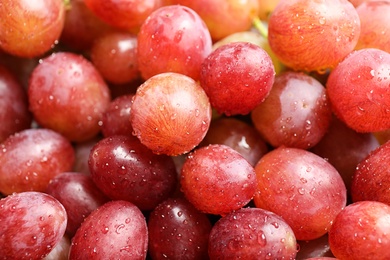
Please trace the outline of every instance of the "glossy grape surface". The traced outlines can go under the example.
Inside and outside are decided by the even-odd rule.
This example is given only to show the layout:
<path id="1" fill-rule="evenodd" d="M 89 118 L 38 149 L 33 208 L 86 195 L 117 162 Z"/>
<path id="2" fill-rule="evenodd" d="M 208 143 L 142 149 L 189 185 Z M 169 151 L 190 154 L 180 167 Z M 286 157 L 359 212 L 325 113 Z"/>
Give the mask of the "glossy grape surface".
<path id="1" fill-rule="evenodd" d="M 28 129 L 17 133 L 6 139 L 0 146 L 0 192 L 6 195 L 16 192 L 31 191 L 39 191 L 43 192 L 52 178 L 61 173 L 72 169 L 75 158 L 74 150 L 69 141 L 59 134 L 51 130 L 45 129 Z"/>
<path id="2" fill-rule="evenodd" d="M 90 170 L 92 178 L 96 185 L 110 198 L 116 200 L 126 200 L 132 202 L 142 210 L 151 210 L 170 196 L 176 187 L 177 181 L 177 175 L 175 166 L 171 157 L 164 155 L 157 155 L 140 143 L 136 137 L 132 136 L 117 136 L 108 137 L 98 142 L 93 148 L 90 154 L 89 161 Z"/>
<path id="3" fill-rule="evenodd" d="M 242 157 L 238 152 L 227 146 L 215 144 L 196 149 L 195 151 L 189 154 L 182 168 L 181 175 L 181 189 L 189 201 L 199 210 L 206 213 L 221 215 L 225 215 L 232 211 L 243 207 L 253 198 L 256 188 L 256 179 L 254 170 L 247 160 Z"/>
<path id="4" fill-rule="evenodd" d="M 160 204 L 150 213 L 148 221 L 149 241 L 149 252 L 152 259 L 164 259 L 164 258 L 181 260 L 188 259 L 208 259 L 207 248 L 210 231 L 212 226 L 206 214 L 200 212 L 191 204 L 183 198 L 170 198 Z"/>
<path id="5" fill-rule="evenodd" d="M 117 200 L 105 204 L 100 207 L 89 215 L 77 231 L 72 241 L 70 249 L 69 260 L 102 259 L 127 259 L 142 260 L 146 258 L 148 239 L 147 225 L 144 217 L 141 211 L 132 203 L 125 201 Z"/>
<path id="6" fill-rule="evenodd" d="M 224 45 L 213 51 L 203 62 L 201 68 L 200 84 L 207 94 L 210 100 L 211 105 L 220 113 L 228 115 L 247 114 L 263 101 L 268 95 L 274 82 L 275 72 L 272 61 L 266 51 L 254 44 L 242 42 L 233 42 Z"/>
<path id="7" fill-rule="evenodd" d="M 256 206 L 273 212 L 279 215 L 291 226 L 297 239 L 302 240 L 311 240 L 322 236 L 327 233 L 337 215 L 346 206 L 346 187 L 341 177 L 337 171 L 332 165 L 322 158 L 303 149 L 280 147 L 263 156 L 255 167 L 257 178 L 257 191 L 255 195 L 254 200 Z"/>
<path id="8" fill-rule="evenodd" d="M 139 138 L 141 142 L 155 153 L 159 154 L 176 155 L 187 153 L 197 146 L 205 136 L 210 124 L 211 118 L 211 108 L 209 100 L 205 92 L 194 80 L 187 76 L 176 73 L 162 73 L 149 79 L 138 88 L 133 100 L 130 117 L 131 123 L 134 130 L 133 134 Z"/>
<path id="9" fill-rule="evenodd" d="M 53 197 L 44 193 L 38 192 L 24 192 L 14 194 L 0 200 L 0 255 L 2 259 L 41 259 L 51 251 L 61 239 L 64 235 L 67 223 L 67 216 L 64 207 Z"/>
<path id="10" fill-rule="evenodd" d="M 294 233 L 289 225 L 279 216 L 271 212 L 257 208 L 242 208 L 227 215 L 216 222 L 211 231 L 210 235 L 208 252 L 211 260 L 216 259 L 295 259 L 297 251 L 297 245 Z"/>

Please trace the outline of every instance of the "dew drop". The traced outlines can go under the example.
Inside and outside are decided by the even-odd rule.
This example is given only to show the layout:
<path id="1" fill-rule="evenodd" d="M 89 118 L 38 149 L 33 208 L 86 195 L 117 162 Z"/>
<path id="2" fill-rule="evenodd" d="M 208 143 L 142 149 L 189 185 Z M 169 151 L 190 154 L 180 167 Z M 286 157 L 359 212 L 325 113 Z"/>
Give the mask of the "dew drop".
<path id="1" fill-rule="evenodd" d="M 319 23 L 322 25 L 324 25 L 326 22 L 326 18 L 324 17 L 320 17 L 319 19 Z"/>
<path id="2" fill-rule="evenodd" d="M 258 233 L 257 240 L 261 247 L 262 245 L 262 247 L 266 246 L 267 242 L 266 237 L 264 233 L 264 232 L 261 231 Z"/>
<path id="3" fill-rule="evenodd" d="M 305 189 L 303 188 L 298 188 L 298 193 L 302 195 L 306 194 L 305 193 Z"/>

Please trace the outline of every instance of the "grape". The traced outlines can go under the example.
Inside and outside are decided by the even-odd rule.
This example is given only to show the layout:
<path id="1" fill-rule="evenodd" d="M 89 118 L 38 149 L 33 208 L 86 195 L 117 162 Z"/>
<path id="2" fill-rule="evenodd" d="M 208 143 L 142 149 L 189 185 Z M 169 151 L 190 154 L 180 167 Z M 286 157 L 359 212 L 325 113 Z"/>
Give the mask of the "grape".
<path id="1" fill-rule="evenodd" d="M 356 170 L 353 176 L 351 187 L 351 192 L 353 202 L 366 200 L 373 201 L 379 201 L 390 205 L 390 171 L 388 162 L 390 161 L 390 140 L 384 144 L 378 147 L 368 155 L 357 165 Z"/>
<path id="2" fill-rule="evenodd" d="M 171 198 L 161 203 L 150 213 L 148 222 L 149 242 L 149 252 L 152 259 L 176 259 L 180 260 L 187 259 L 208 259 L 207 249 L 209 234 L 211 229 L 211 225 L 210 221 L 205 214 L 199 212 L 186 200 L 182 198 Z"/>
<path id="3" fill-rule="evenodd" d="M 385 130 L 390 128 L 390 88 L 388 88 L 390 81 L 390 54 L 384 51 L 377 49 L 363 49 L 354 52 L 341 62 L 330 74 L 327 83 L 327 91 L 334 113 L 348 126 L 358 132 L 373 132 Z"/>
<path id="4" fill-rule="evenodd" d="M 43 260 L 68 260 L 69 251 L 70 245 L 70 240 L 65 234 L 59 242 Z"/>
<path id="5" fill-rule="evenodd" d="M 347 189 L 349 196 L 352 181 L 352 177 L 359 162 L 363 160 L 368 154 L 380 145 L 372 133 L 359 133 L 349 128 L 342 122 L 335 117 L 333 117 L 328 131 L 318 144 L 311 149 L 312 152 L 324 158 L 334 166 L 342 177 Z"/>
<path id="6" fill-rule="evenodd" d="M 126 200 L 132 202 L 142 210 L 151 210 L 171 195 L 175 188 L 177 183 L 177 175 L 175 166 L 172 158 L 165 155 L 157 155 L 140 143 L 136 137 L 132 136 L 122 136 L 116 135 L 100 140 L 93 148 L 90 154 L 89 161 L 91 176 L 97 187 L 105 193 L 110 198 L 116 200 Z"/>
<path id="7" fill-rule="evenodd" d="M 265 141 L 269 143 L 274 147 L 284 146 L 307 149 L 313 146 L 319 142 L 325 134 L 329 126 L 332 113 L 326 91 L 322 84 L 313 78 L 305 74 L 297 72 L 286 72 L 276 76 L 274 84 L 267 99 L 253 110 L 251 114 L 252 122 Z"/>
<path id="8" fill-rule="evenodd" d="M 297 251 L 297 246 L 295 236 L 291 228 L 280 216 L 268 211 L 256 208 L 242 208 L 227 215 L 218 220 L 212 229 L 210 235 L 208 252 L 211 260 L 216 259 L 295 259 Z"/>
<path id="9" fill-rule="evenodd" d="M 279 215 L 290 225 L 293 230 L 295 235 L 298 240 L 311 240 L 322 236 L 327 233 L 333 222 L 335 217 L 346 205 L 346 188 L 340 175 L 332 165 L 320 157 L 306 150 L 294 148 L 280 147 L 268 153 L 261 158 L 255 168 L 257 179 L 257 191 L 254 198 L 254 202 L 257 207 L 274 212 Z"/>
<path id="10" fill-rule="evenodd" d="M 207 94 L 211 104 L 219 113 L 223 113 L 229 116 L 239 114 L 247 114 L 263 101 L 268 95 L 274 82 L 275 72 L 271 59 L 267 53 L 260 47 L 250 43 L 238 42 L 234 42 L 223 45 L 212 52 L 203 62 L 201 68 L 200 84 Z"/>
<path id="11" fill-rule="evenodd" d="M 75 156 L 75 162 L 73 166 L 73 172 L 77 172 L 89 175 L 90 173 L 88 162 L 90 153 L 93 147 L 101 138 L 102 137 L 98 136 L 93 139 L 83 142 L 74 144 Z"/>
<path id="12" fill-rule="evenodd" d="M 149 79 L 138 88 L 133 100 L 130 117 L 131 123 L 134 130 L 133 134 L 137 136 L 141 142 L 155 153 L 159 154 L 176 155 L 187 153 L 197 146 L 205 136 L 210 124 L 211 118 L 211 108 L 208 97 L 202 88 L 192 79 L 184 75 L 176 73 L 162 73 Z"/>
<path id="13" fill-rule="evenodd" d="M 221 39 L 231 34 L 250 29 L 252 24 L 252 20 L 257 14 L 259 10 L 259 5 L 258 0 L 246 0 L 242 1 L 236 0 L 199 0 L 195 1 L 189 0 L 175 0 L 175 3 L 189 7 L 199 14 L 206 24 L 214 41 Z"/>
<path id="14" fill-rule="evenodd" d="M 209 129 L 206 135 L 201 144 L 202 146 L 206 146 L 209 144 L 221 144 L 226 145 L 234 149 L 240 153 L 252 166 L 255 166 L 258 161 L 262 156 L 268 152 L 268 148 L 266 144 L 254 128 L 250 125 L 244 122 L 234 118 L 221 118 L 212 121 Z"/>
<path id="15" fill-rule="evenodd" d="M 73 148 L 67 139 L 52 130 L 44 129 L 26 129 L 7 138 L 0 146 L 0 192 L 6 195 L 16 192 L 31 191 L 39 191 L 43 192 L 46 188 L 50 180 L 62 172 L 71 170 L 74 162 L 75 156 Z"/>
<path id="16" fill-rule="evenodd" d="M 132 135 L 133 129 L 130 121 L 130 117 L 133 95 L 129 94 L 130 95 L 123 95 L 116 98 L 111 102 L 108 108 L 103 115 L 102 122 L 103 122 L 102 129 L 102 134 L 106 137 L 116 135 Z"/>
<path id="17" fill-rule="evenodd" d="M 88 216 L 77 231 L 72 240 L 69 256 L 69 260 L 102 259 L 145 259 L 147 251 L 148 237 L 147 225 L 144 217 L 139 209 L 132 203 L 125 201 L 117 200 L 108 202 L 97 209 Z"/>
<path id="18" fill-rule="evenodd" d="M 92 62 L 96 68 L 107 81 L 117 84 L 122 84 L 133 81 L 139 76 L 137 54 L 137 37 L 129 33 L 120 32 L 114 33 L 107 34 L 95 40 L 91 48 L 91 58 Z"/>
<path id="19" fill-rule="evenodd" d="M 85 218 L 94 210 L 110 200 L 97 188 L 89 175 L 73 172 L 64 172 L 53 178 L 48 185 L 45 192 L 58 200 L 65 207 L 68 217 L 68 219 L 66 231 L 69 237 L 73 237 L 79 227 Z"/>
<path id="20" fill-rule="evenodd" d="M 125 30 L 130 31 L 136 31 L 150 14 L 157 9 L 162 6 L 162 0 L 123 0 L 119 1 L 113 0 L 85 0 L 85 3 L 89 9 L 101 19 L 112 26 Z"/>
<path id="21" fill-rule="evenodd" d="M 201 64 L 211 51 L 212 47 L 212 41 L 208 29 L 199 15 L 191 9 L 184 6 L 175 5 L 161 7 L 151 14 L 142 25 L 138 34 L 138 55 L 139 69 L 143 78 L 147 79 L 155 75 L 166 72 L 174 72 L 186 75 L 196 80 L 199 80 Z"/>
<path id="22" fill-rule="evenodd" d="M 296 70 L 313 71 L 323 71 L 329 68 L 333 68 L 355 48 L 360 34 L 360 21 L 357 12 L 350 2 L 343 0 L 314 1 L 308 0 L 291 0 L 279 2 L 269 19 L 269 43 L 271 48 L 278 58 L 286 65 Z"/>
<path id="23" fill-rule="evenodd" d="M 27 96 L 24 89 L 13 74 L 6 68 L 0 65 L 0 119 L 1 123 L 0 128 L 0 143 L 3 142 L 6 138 L 15 133 L 28 128 L 31 126 L 32 117 L 28 109 Z"/>
<path id="24" fill-rule="evenodd" d="M 59 243 L 65 232 L 67 221 L 67 217 L 65 209 L 56 199 L 49 195 L 39 192 L 23 192 L 21 193 L 16 193 L 0 200 L 0 256 L 4 259 L 40 259 L 44 257 Z"/>
<path id="25" fill-rule="evenodd" d="M 59 52 L 43 59 L 41 63 L 36 67 L 32 73 L 29 86 L 28 95 L 31 110 L 35 119 L 41 126 L 52 129 L 62 134 L 70 140 L 78 142 L 85 141 L 94 137 L 99 133 L 102 115 L 109 105 L 110 97 L 109 89 L 93 65 L 87 60 L 81 56 L 67 52 Z"/>
<path id="26" fill-rule="evenodd" d="M 372 1 L 365 2 L 358 6 L 356 9 L 360 19 L 361 25 L 361 31 L 359 39 L 356 47 L 357 49 L 370 48 L 377 48 L 385 51 L 390 53 L 390 43 L 385 39 L 388 39 L 390 34 L 390 18 L 388 15 L 390 11 L 390 1 L 376 0 L 375 1 L 371 0 Z"/>
<path id="27" fill-rule="evenodd" d="M 18 0 L 2 0 L 0 7 L 0 31 L 0 48 L 9 53 L 17 56 L 30 58 L 40 56 L 49 51 L 59 38 L 64 26 L 65 16 L 65 6 L 63 0 L 36 0 L 32 1 Z"/>
<path id="28" fill-rule="evenodd" d="M 370 201 L 361 201 L 349 205 L 342 211 L 337 216 L 329 232 L 329 242 L 331 250 L 337 259 L 374 259 L 381 260 L 390 259 L 390 250 L 389 252 L 390 242 L 389 236 L 390 230 L 390 206 L 380 202 Z"/>
<path id="29" fill-rule="evenodd" d="M 199 210 L 203 212 L 218 215 L 225 215 L 234 210 L 240 209 L 247 204 L 253 198 L 256 188 L 256 179 L 253 167 L 238 152 L 227 146 L 215 144 L 196 149 L 189 155 L 184 163 L 181 173 L 181 188 L 187 199 Z"/>

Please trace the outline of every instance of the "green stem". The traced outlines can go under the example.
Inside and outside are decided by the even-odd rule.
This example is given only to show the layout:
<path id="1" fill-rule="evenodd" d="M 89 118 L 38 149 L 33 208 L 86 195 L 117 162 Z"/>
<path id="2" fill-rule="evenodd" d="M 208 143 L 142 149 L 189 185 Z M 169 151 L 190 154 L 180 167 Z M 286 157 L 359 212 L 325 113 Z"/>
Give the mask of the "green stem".
<path id="1" fill-rule="evenodd" d="M 268 29 L 264 23 L 257 17 L 255 17 L 252 22 L 253 22 L 254 27 L 255 27 L 264 38 L 268 39 Z"/>

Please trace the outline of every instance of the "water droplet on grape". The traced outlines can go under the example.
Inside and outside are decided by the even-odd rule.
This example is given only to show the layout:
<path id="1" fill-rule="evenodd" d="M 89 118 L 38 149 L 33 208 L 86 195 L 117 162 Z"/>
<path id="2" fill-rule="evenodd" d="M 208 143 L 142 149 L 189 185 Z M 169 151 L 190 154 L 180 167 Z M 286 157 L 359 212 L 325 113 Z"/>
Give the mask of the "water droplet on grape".
<path id="1" fill-rule="evenodd" d="M 319 23 L 322 25 L 324 25 L 326 22 L 326 18 L 324 17 L 320 17 L 319 19 Z"/>
<path id="2" fill-rule="evenodd" d="M 264 233 L 265 232 L 260 231 L 258 234 L 257 239 L 257 241 L 260 245 L 261 246 L 263 247 L 266 246 L 267 242 L 266 237 Z"/>
<path id="3" fill-rule="evenodd" d="M 298 192 L 300 195 L 304 195 L 305 193 L 305 189 L 303 188 L 298 188 Z"/>
<path id="4" fill-rule="evenodd" d="M 120 226 L 119 224 L 115 231 L 117 234 L 120 234 L 120 230 L 126 227 L 125 226 L 124 224 L 120 224 Z"/>

